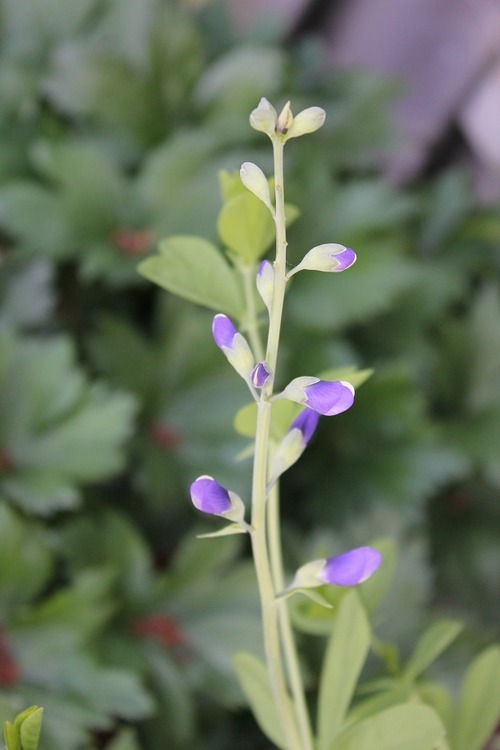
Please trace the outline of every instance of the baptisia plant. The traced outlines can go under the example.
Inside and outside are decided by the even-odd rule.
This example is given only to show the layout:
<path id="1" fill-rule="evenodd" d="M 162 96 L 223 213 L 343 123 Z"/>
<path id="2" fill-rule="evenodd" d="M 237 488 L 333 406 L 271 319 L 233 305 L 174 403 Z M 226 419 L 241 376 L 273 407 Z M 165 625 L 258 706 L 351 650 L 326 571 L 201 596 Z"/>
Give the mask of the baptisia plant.
<path id="1" fill-rule="evenodd" d="M 370 649 L 383 659 L 388 650 L 372 634 L 369 618 L 384 597 L 395 558 L 390 539 L 349 549 L 327 549 L 303 562 L 293 575 L 285 574 L 282 558 L 279 487 L 280 476 L 298 461 L 312 440 L 320 418 L 340 415 L 354 406 L 356 388 L 367 378 L 367 372 L 349 368 L 337 374 L 298 374 L 286 383 L 279 353 L 285 295 L 291 279 L 302 272 L 343 273 L 357 261 L 354 249 L 330 241 L 307 250 L 299 263 L 290 269 L 287 259 L 287 225 L 296 217 L 296 209 L 284 202 L 283 151 L 287 141 L 317 131 L 325 121 L 324 109 L 312 106 L 294 116 L 289 103 L 278 113 L 264 97 L 250 115 L 250 125 L 270 138 L 275 169 L 270 181 L 258 165 L 245 161 L 238 175 L 221 174 L 223 204 L 216 228 L 227 250 L 227 258 L 210 242 L 191 236 L 170 237 L 160 243 L 160 254 L 141 262 L 140 272 L 168 290 L 216 311 L 212 326 L 213 340 L 249 390 L 251 403 L 239 411 L 234 422 L 238 431 L 253 440 L 247 455 L 253 455 L 250 498 L 242 498 L 209 473 L 198 477 L 190 486 L 191 498 L 196 509 L 223 522 L 220 529 L 202 536 L 216 537 L 228 534 L 247 534 L 250 540 L 261 604 L 264 661 L 246 651 L 235 654 L 233 661 L 240 684 L 261 729 L 275 745 L 283 750 L 465 750 L 465 746 L 448 744 L 441 721 L 429 704 L 428 693 L 418 691 L 416 680 L 424 669 L 460 631 L 455 622 L 437 623 L 423 635 L 407 668 L 356 700 L 356 687 Z M 305 681 L 297 649 L 295 627 L 300 625 L 299 609 L 303 603 L 322 613 L 316 618 L 329 638 L 316 696 Z M 477 743 L 466 750 L 479 750 L 485 727 L 493 727 L 493 713 L 476 733 Z M 273 259 L 262 259 L 273 243 L 276 251 Z M 310 712 L 314 707 L 316 716 L 313 723 Z M 385 566 L 380 572 L 383 551 Z M 394 668 L 394 657 L 387 658 Z"/>
<path id="2" fill-rule="evenodd" d="M 275 225 L 276 253 L 273 263 L 266 259 L 260 263 L 256 276 L 256 287 L 267 311 L 262 327 L 267 330 L 266 346 L 252 345 L 226 314 L 218 313 L 213 320 L 212 331 L 214 340 L 238 374 L 244 379 L 256 404 L 256 420 L 250 521 L 243 520 L 244 505 L 241 499 L 210 476 L 201 476 L 191 484 L 191 499 L 198 510 L 227 519 L 232 523 L 219 533 L 247 532 L 250 536 L 260 594 L 268 685 L 279 723 L 272 738 L 288 750 L 312 750 L 314 743 L 286 599 L 294 593 L 327 586 L 353 587 L 368 579 L 381 564 L 381 555 L 375 548 L 363 547 L 304 564 L 297 572 L 292 582 L 286 587 L 282 568 L 278 510 L 278 481 L 280 476 L 298 460 L 312 438 L 320 417 L 339 415 L 353 406 L 356 391 L 351 383 L 343 380 L 326 380 L 310 375 L 297 377 L 277 391 L 279 342 L 286 288 L 290 277 L 302 270 L 337 272 L 347 270 L 356 260 L 355 251 L 338 244 L 325 244 L 310 250 L 299 264 L 287 273 L 287 248 L 283 169 L 283 151 L 287 140 L 315 131 L 323 125 L 326 113 L 320 107 L 311 107 L 294 116 L 288 102 L 279 114 L 265 98 L 249 116 L 252 127 L 267 134 L 272 142 L 274 158 L 274 201 L 272 200 L 268 179 L 257 165 L 245 162 L 240 169 L 241 182 L 268 208 Z M 271 438 L 272 406 L 280 399 L 286 399 L 303 407 L 278 443 Z M 237 666 L 238 673 L 246 671 L 244 658 Z M 248 675 L 242 674 L 243 687 L 249 684 Z"/>

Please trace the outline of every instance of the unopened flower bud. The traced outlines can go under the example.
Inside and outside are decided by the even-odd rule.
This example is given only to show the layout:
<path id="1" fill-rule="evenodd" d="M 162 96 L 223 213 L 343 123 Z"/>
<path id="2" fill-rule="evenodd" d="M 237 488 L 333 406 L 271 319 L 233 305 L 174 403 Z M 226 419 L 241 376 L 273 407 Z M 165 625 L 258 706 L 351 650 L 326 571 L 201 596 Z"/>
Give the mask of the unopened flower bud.
<path id="1" fill-rule="evenodd" d="M 382 561 L 382 557 L 379 551 L 367 546 L 353 549 L 339 555 L 320 560 L 309 562 L 297 570 L 294 580 L 289 590 L 300 588 L 314 588 L 325 584 L 344 587 L 350 587 L 358 585 L 369 579 L 379 567 Z"/>
<path id="2" fill-rule="evenodd" d="M 294 120 L 292 112 L 290 106 L 290 101 L 288 101 L 283 108 L 278 117 L 276 122 L 275 129 L 277 133 L 287 134 L 291 127 Z"/>
<path id="3" fill-rule="evenodd" d="M 249 345 L 245 338 L 239 333 L 230 319 L 226 316 L 222 314 L 218 314 L 214 318 L 212 326 L 213 337 L 216 344 L 223 352 L 230 363 L 242 378 L 249 382 L 251 373 L 255 363 L 253 355 Z"/>
<path id="4" fill-rule="evenodd" d="M 244 506 L 243 502 L 239 496 L 223 487 L 212 477 L 208 475 L 202 475 L 191 484 L 190 491 L 192 501 L 195 507 L 203 513 L 220 516 L 236 522 L 242 522 L 244 515 Z"/>
<path id="5" fill-rule="evenodd" d="M 251 112 L 250 117 L 250 123 L 253 128 L 257 130 L 265 133 L 270 137 L 274 137 L 277 117 L 276 111 L 266 98 L 262 97 L 260 101 L 258 107 Z"/>
<path id="6" fill-rule="evenodd" d="M 319 414 L 307 408 L 300 412 L 291 424 L 287 433 L 278 445 L 272 457 L 270 486 L 289 468 L 298 460 L 306 448 L 316 429 L 319 419 Z"/>
<path id="7" fill-rule="evenodd" d="M 268 383 L 270 379 L 272 374 L 269 365 L 265 362 L 259 362 L 254 368 L 251 373 L 251 381 L 254 386 L 259 389 L 264 387 Z"/>
<path id="8" fill-rule="evenodd" d="M 274 287 L 275 271 L 269 260 L 263 260 L 259 266 L 256 279 L 256 283 L 258 291 L 269 312 L 271 311 Z"/>
<path id="9" fill-rule="evenodd" d="M 306 109 L 297 114 L 290 125 L 286 135 L 288 139 L 311 133 L 319 129 L 325 123 L 326 113 L 322 108 L 315 106 Z"/>
<path id="10" fill-rule="evenodd" d="M 240 175 L 243 185 L 268 207 L 274 216 L 274 208 L 272 204 L 270 195 L 269 184 L 262 170 L 255 164 L 251 162 L 244 162 L 240 169 Z"/>
<path id="11" fill-rule="evenodd" d="M 306 406 L 319 414 L 330 416 L 339 414 L 350 408 L 354 401 L 354 387 L 346 381 L 328 381 L 306 376 L 294 379 L 281 394 L 276 395 L 280 398 L 286 398 Z"/>
<path id="12" fill-rule="evenodd" d="M 345 270 L 352 266 L 356 260 L 356 254 L 352 249 L 336 243 L 328 243 L 313 247 L 304 257 L 300 263 L 287 274 L 287 280 L 300 270 L 309 270 L 325 272 L 340 272 Z"/>

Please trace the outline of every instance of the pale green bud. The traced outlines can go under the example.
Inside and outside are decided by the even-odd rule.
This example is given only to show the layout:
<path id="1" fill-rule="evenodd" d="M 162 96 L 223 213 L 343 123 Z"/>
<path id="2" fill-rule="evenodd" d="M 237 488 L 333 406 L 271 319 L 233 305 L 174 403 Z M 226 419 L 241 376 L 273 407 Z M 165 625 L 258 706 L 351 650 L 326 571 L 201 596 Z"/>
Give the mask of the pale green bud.
<path id="1" fill-rule="evenodd" d="M 269 312 L 271 311 L 272 302 L 274 289 L 275 271 L 270 261 L 264 259 L 259 266 L 256 278 L 256 283 L 258 291 Z"/>
<path id="2" fill-rule="evenodd" d="M 265 133 L 270 137 L 274 137 L 277 118 L 277 112 L 267 99 L 263 97 L 260 101 L 258 107 L 251 112 L 250 117 L 250 123 L 253 128 L 257 130 Z"/>
<path id="3" fill-rule="evenodd" d="M 320 577 L 325 565 L 325 559 L 321 559 L 319 560 L 311 561 L 300 567 L 296 572 L 295 577 L 289 589 L 295 589 L 314 588 L 323 585 L 324 581 Z"/>
<path id="4" fill-rule="evenodd" d="M 250 191 L 269 208 L 273 217 L 275 212 L 271 200 L 269 184 L 262 170 L 255 164 L 251 162 L 244 162 L 240 169 L 240 177 L 243 184 Z"/>
<path id="5" fill-rule="evenodd" d="M 314 132 L 320 128 L 325 123 L 326 113 L 322 108 L 316 106 L 305 109 L 294 117 L 293 117 L 286 133 L 287 140 L 291 138 L 302 136 L 302 135 Z"/>
<path id="6" fill-rule="evenodd" d="M 239 375 L 249 382 L 251 379 L 251 373 L 255 364 L 255 360 L 249 345 L 245 338 L 242 334 L 237 333 L 233 340 L 233 349 L 224 349 L 227 359 Z"/>
<path id="7" fill-rule="evenodd" d="M 284 437 L 278 445 L 272 457 L 271 468 L 271 478 L 268 486 L 272 486 L 277 479 L 300 458 L 306 447 L 304 441 L 302 432 L 298 429 L 291 429 Z"/>
<path id="8" fill-rule="evenodd" d="M 283 108 L 278 117 L 276 121 L 275 128 L 275 132 L 287 135 L 288 132 L 291 127 L 294 120 L 292 112 L 290 106 L 290 101 L 288 101 Z"/>

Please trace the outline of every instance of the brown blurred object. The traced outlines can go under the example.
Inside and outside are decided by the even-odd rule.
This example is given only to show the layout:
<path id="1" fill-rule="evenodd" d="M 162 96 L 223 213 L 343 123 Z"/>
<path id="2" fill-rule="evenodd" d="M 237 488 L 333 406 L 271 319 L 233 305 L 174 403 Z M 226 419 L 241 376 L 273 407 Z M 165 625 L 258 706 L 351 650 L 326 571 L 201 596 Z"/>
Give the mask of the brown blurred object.
<path id="1" fill-rule="evenodd" d="M 408 182 L 428 166 L 438 146 L 442 146 L 454 126 L 458 130 L 466 145 L 459 157 L 471 163 L 479 197 L 488 203 L 500 198 L 500 0 L 269 0 L 227 0 L 236 25 L 244 32 L 259 16 L 289 12 L 289 23 L 282 26 L 297 38 L 303 32 L 304 24 L 322 34 L 327 42 L 329 62 L 334 69 L 367 69 L 401 79 L 406 86 L 394 106 L 394 116 L 402 134 L 401 145 L 385 165 L 388 173 L 396 183 Z"/>

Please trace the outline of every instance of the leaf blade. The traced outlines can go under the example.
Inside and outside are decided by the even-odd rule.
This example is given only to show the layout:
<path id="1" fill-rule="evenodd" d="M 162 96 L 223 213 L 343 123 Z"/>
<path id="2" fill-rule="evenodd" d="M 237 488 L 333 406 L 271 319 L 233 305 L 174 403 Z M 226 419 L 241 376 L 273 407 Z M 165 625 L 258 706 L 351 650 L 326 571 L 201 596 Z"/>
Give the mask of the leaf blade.
<path id="1" fill-rule="evenodd" d="M 159 254 L 150 257 L 141 262 L 138 267 L 139 273 L 168 291 L 192 302 L 234 316 L 239 319 L 243 313 L 242 296 L 236 274 L 226 261 L 220 251 L 211 243 L 204 239 L 187 235 L 178 235 L 163 240 L 159 246 Z"/>
<path id="2" fill-rule="evenodd" d="M 332 742 L 339 733 L 352 697 L 358 677 L 367 655 L 370 642 L 370 629 L 364 610 L 355 591 L 351 591 L 342 599 L 335 622 L 334 629 L 327 648 L 320 685 L 318 705 L 318 750 L 328 750 Z"/>

